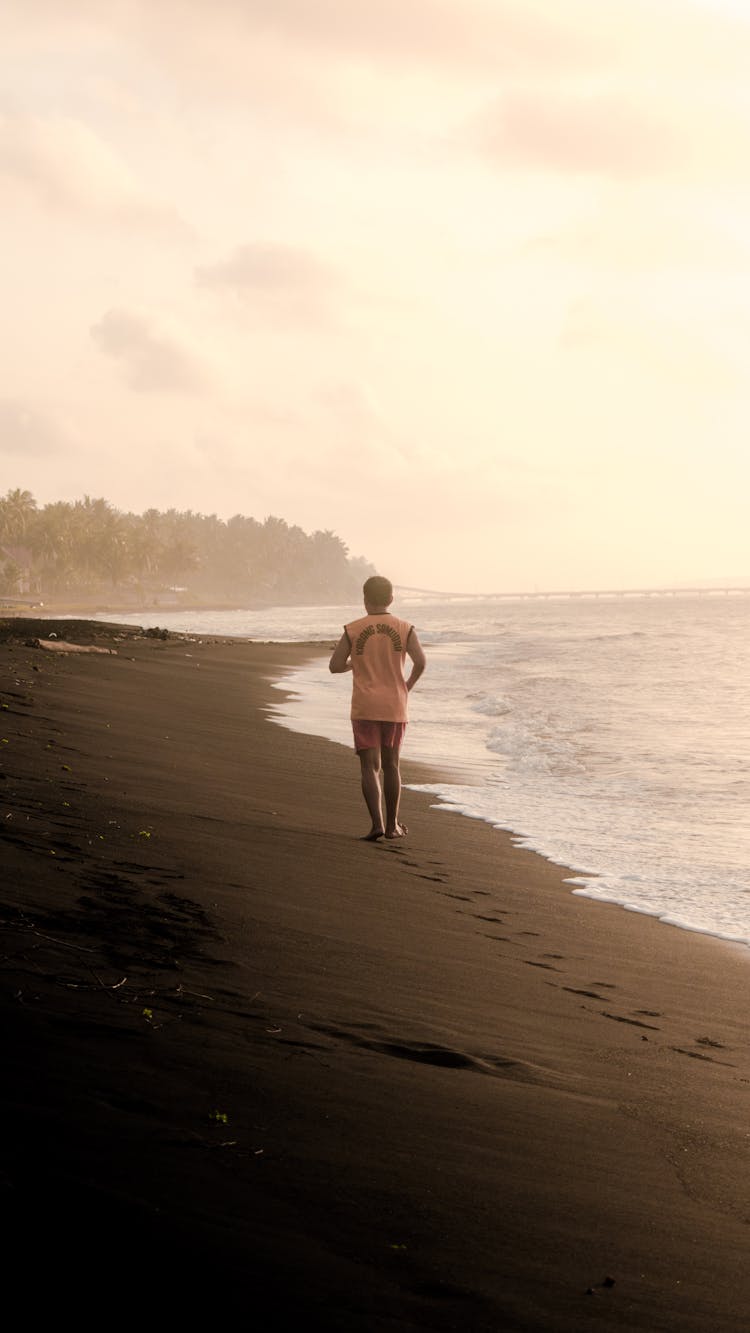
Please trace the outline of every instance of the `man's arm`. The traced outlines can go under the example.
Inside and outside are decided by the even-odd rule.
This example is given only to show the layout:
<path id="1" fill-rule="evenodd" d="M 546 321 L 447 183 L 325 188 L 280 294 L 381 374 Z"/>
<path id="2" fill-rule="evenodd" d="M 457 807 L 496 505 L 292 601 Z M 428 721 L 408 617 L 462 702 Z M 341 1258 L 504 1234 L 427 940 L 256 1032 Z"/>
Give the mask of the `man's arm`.
<path id="1" fill-rule="evenodd" d="M 352 666 L 350 658 L 351 646 L 346 632 L 344 632 L 341 637 L 332 654 L 329 664 L 329 670 L 333 673 L 342 673 L 352 670 Z"/>
<path id="2" fill-rule="evenodd" d="M 416 630 L 412 629 L 407 640 L 406 651 L 413 664 L 410 674 L 406 681 L 407 690 L 410 691 L 424 672 L 426 665 L 426 656 L 417 635 Z"/>

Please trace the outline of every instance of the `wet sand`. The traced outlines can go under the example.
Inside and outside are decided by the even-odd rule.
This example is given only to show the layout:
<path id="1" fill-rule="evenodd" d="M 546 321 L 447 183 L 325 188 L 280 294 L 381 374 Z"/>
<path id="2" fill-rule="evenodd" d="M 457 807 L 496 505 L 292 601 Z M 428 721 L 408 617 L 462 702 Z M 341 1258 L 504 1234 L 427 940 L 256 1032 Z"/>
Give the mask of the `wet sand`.
<path id="1" fill-rule="evenodd" d="M 86 624 L 62 627 L 77 642 L 113 647 L 117 655 L 60 655 L 23 645 L 39 628 L 27 619 L 14 639 L 0 626 L 2 891 L 0 895 L 3 1061 L 0 1181 L 8 1272 L 40 1316 L 67 1313 L 108 1326 L 120 1318 L 186 1320 L 235 1314 L 264 1331 L 297 1319 L 307 1328 L 358 1330 L 742 1330 L 750 1303 L 748 951 L 573 896 L 563 872 L 484 824 L 430 807 L 430 796 L 405 792 L 408 840 L 368 844 L 355 756 L 340 746 L 285 730 L 269 720 L 270 681 L 322 648 L 147 638 Z"/>

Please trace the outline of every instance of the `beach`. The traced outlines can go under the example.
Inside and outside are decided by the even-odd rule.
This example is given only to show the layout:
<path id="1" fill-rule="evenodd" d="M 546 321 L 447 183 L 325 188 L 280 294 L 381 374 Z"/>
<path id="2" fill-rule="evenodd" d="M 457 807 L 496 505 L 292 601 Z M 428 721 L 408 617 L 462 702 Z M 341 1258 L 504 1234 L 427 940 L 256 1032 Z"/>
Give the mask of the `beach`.
<path id="1" fill-rule="evenodd" d="M 406 840 L 368 844 L 355 755 L 327 740 L 283 730 L 268 718 L 284 673 L 331 646 L 149 638 L 128 629 L 81 622 L 56 627 L 76 643 L 113 651 L 70 655 L 25 645 L 50 627 L 28 620 L 0 628 L 2 892 L 3 1161 L 0 1166 L 9 1272 L 44 1315 L 69 1311 L 101 1323 L 126 1314 L 172 1319 L 239 1311 L 261 1330 L 299 1318 L 309 1328 L 344 1330 L 740 1330 L 750 1305 L 747 949 L 573 895 L 564 871 L 482 822 L 432 808 L 429 794 L 405 792 Z M 431 774 L 409 764 L 407 736 L 404 776 L 429 783 Z"/>

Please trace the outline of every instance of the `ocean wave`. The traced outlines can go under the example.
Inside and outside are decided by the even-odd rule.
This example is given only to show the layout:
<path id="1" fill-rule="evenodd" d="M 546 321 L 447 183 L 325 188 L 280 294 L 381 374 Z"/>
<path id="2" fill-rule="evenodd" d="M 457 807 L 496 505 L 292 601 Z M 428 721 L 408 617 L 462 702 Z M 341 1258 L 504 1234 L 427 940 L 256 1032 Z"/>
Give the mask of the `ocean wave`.
<path id="1" fill-rule="evenodd" d="M 512 712 L 513 706 L 505 698 L 489 695 L 478 698 L 470 704 L 472 711 L 485 716 L 489 716 L 493 717 L 504 716 Z"/>
<path id="2" fill-rule="evenodd" d="M 452 629 L 430 629 L 420 625 L 418 629 L 420 640 L 425 647 L 456 644 L 460 645 L 484 642 L 497 642 L 497 633 L 478 630 L 463 631 Z"/>

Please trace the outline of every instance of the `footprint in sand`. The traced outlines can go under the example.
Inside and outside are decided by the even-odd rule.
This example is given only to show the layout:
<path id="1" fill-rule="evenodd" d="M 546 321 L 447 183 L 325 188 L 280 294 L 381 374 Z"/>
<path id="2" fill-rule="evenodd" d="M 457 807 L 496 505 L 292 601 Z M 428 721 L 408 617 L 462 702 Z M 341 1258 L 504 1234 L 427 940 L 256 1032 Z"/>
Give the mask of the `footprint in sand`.
<path id="1" fill-rule="evenodd" d="M 649 1024 L 637 1019 L 615 1014 L 605 1011 L 601 1011 L 602 1016 L 614 1021 L 636 1027 L 648 1029 L 654 1031 L 660 1031 L 660 1028 L 652 1024 Z"/>
<path id="2" fill-rule="evenodd" d="M 673 1051 L 698 1061 L 712 1063 L 730 1068 L 736 1068 L 736 1066 L 731 1062 L 716 1059 L 716 1058 L 703 1052 L 690 1050 L 676 1047 L 670 1047 Z"/>
<path id="3" fill-rule="evenodd" d="M 362 1029 L 342 1029 L 327 1024 L 313 1023 L 309 1027 L 336 1040 L 344 1041 L 356 1047 L 398 1059 L 455 1071 L 463 1071 L 495 1077 L 509 1078 L 514 1081 L 548 1084 L 558 1081 L 555 1073 L 539 1066 L 495 1053 L 475 1054 L 431 1041 L 410 1041 L 382 1032 L 378 1035 L 363 1035 Z"/>

